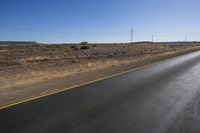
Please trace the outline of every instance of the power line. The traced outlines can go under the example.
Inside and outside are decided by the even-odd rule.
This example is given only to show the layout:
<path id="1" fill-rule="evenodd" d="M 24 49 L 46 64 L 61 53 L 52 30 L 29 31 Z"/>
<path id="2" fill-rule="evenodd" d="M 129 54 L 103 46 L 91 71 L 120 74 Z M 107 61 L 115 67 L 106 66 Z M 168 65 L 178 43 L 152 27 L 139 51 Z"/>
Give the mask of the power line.
<path id="1" fill-rule="evenodd" d="M 143 39 L 140 40 L 145 40 L 146 36 L 148 36 L 148 40 L 150 40 L 151 37 L 151 41 L 154 42 L 155 40 L 155 35 L 156 37 L 156 41 L 157 41 L 164 37 L 168 38 L 167 40 L 178 38 L 180 38 L 177 40 L 188 41 L 188 34 L 190 38 L 191 41 L 194 36 L 197 38 L 195 38 L 196 40 L 199 39 L 195 36 L 200 36 L 200 33 L 193 33 L 175 32 L 165 32 L 155 31 L 157 32 L 151 31 L 143 31 L 132 29 L 121 31 L 107 32 L 99 32 L 93 33 L 93 31 L 82 32 L 74 31 L 70 31 L 66 32 L 63 28 L 62 30 L 58 29 L 44 29 L 39 27 L 33 28 L 35 29 L 31 28 L 24 27 L 20 28 L 12 27 L 7 27 L 1 28 L 0 26 L 0 29 L 5 30 L 16 30 L 20 32 L 20 31 L 29 30 L 34 31 L 34 34 L 30 34 L 32 36 L 28 36 L 29 34 L 25 34 L 24 36 L 24 31 L 20 38 L 20 34 L 19 34 L 14 37 L 15 39 L 18 35 L 20 39 L 21 38 L 45 38 L 49 39 L 56 38 L 65 38 L 65 40 L 67 35 L 70 39 L 78 38 L 82 38 L 86 40 L 86 39 L 90 39 L 91 37 L 98 36 L 99 41 L 100 40 L 106 37 L 111 37 L 115 38 L 119 36 L 126 37 L 126 41 L 130 39 L 130 43 L 133 43 L 133 41 L 139 40 L 136 38 L 141 36 Z M 38 35 L 35 31 L 40 32 L 48 32 L 48 34 L 47 35 L 43 33 L 42 35 Z"/>

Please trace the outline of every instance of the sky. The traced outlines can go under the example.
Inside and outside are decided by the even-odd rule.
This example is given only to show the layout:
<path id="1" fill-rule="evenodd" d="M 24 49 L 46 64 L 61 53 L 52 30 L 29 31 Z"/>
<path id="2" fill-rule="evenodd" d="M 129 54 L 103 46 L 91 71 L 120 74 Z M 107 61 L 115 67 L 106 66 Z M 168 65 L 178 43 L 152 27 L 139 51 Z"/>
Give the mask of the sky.
<path id="1" fill-rule="evenodd" d="M 70 43 L 86 41 L 91 42 L 130 42 L 130 31 L 133 27 L 133 41 L 151 41 L 153 35 L 154 41 L 185 41 L 186 39 L 189 41 L 200 41 L 200 0 L 0 0 L 0 41 L 34 41 L 48 43 Z"/>

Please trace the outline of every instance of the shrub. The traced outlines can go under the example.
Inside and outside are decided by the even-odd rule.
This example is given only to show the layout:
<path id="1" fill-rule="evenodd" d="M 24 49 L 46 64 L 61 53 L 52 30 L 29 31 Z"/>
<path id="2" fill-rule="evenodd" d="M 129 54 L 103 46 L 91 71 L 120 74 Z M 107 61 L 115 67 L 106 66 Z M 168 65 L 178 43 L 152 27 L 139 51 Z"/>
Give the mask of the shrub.
<path id="1" fill-rule="evenodd" d="M 87 45 L 89 43 L 87 42 L 82 42 L 79 44 L 83 45 Z"/>
<path id="2" fill-rule="evenodd" d="M 78 62 L 75 60 L 70 61 L 73 63 L 74 63 Z"/>
<path id="3" fill-rule="evenodd" d="M 84 50 L 86 50 L 90 48 L 89 46 L 83 46 L 79 49 Z"/>
<path id="4" fill-rule="evenodd" d="M 74 46 L 69 47 L 72 49 L 76 48 L 76 46 L 72 45 Z"/>
<path id="5" fill-rule="evenodd" d="M 73 45 L 72 47 L 71 45 L 71 49 L 75 50 L 79 50 L 79 48 L 78 47 Z"/>

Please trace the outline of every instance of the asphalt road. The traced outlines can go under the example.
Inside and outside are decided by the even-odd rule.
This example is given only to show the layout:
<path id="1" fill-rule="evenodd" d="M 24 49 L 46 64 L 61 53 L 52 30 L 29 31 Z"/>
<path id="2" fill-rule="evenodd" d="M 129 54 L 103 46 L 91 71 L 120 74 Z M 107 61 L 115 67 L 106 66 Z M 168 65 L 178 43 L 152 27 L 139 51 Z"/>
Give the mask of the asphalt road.
<path id="1" fill-rule="evenodd" d="M 200 133 L 200 52 L 195 52 L 193 53 L 177 57 L 143 69 L 118 76 L 73 89 L 68 91 L 46 97 L 0 110 L 0 132 L 3 133 Z"/>

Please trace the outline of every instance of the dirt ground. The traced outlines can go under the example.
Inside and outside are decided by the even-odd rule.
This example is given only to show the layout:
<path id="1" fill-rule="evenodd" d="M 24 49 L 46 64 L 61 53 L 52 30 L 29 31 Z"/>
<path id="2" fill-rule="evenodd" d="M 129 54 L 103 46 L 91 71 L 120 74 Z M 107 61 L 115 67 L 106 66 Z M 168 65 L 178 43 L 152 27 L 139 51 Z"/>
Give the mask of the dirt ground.
<path id="1" fill-rule="evenodd" d="M 86 82 L 116 73 L 147 64 L 171 57 L 200 49 L 200 45 L 198 43 L 192 44 L 177 45 L 158 43 L 143 43 L 139 44 L 104 44 L 70 45 L 0 45 L 0 106 L 10 103 L 24 99 L 40 95 L 51 92 L 56 90 L 61 89 Z"/>

